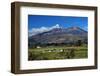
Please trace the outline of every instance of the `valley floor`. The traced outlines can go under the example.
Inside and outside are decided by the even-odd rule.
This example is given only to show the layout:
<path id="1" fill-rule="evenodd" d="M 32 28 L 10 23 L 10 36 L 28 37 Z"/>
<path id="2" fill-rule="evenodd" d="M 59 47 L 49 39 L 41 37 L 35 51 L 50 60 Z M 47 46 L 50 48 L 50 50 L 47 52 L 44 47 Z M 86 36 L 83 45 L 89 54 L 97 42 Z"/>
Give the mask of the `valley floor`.
<path id="1" fill-rule="evenodd" d="M 65 59 L 76 59 L 87 58 L 88 56 L 88 48 L 85 46 L 70 46 L 72 47 L 64 46 L 46 46 L 48 47 L 43 47 L 33 48 L 29 48 L 28 51 L 28 60 L 50 60 Z"/>

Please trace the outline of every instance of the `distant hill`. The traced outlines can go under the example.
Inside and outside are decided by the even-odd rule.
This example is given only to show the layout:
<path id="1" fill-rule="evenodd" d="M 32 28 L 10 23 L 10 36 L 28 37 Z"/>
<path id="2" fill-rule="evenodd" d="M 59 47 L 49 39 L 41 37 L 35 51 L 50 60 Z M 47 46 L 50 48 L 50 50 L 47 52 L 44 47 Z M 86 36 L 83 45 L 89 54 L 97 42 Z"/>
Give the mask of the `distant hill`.
<path id="1" fill-rule="evenodd" d="M 49 44 L 56 43 L 57 44 L 64 43 L 68 44 L 66 43 L 72 43 L 77 41 L 80 40 L 84 43 L 88 42 L 87 41 L 87 36 L 88 32 L 79 27 L 71 27 L 67 28 L 55 28 L 49 31 L 40 33 L 36 35 L 34 35 L 30 37 L 29 38 L 28 40 L 30 45 L 41 44 Z"/>

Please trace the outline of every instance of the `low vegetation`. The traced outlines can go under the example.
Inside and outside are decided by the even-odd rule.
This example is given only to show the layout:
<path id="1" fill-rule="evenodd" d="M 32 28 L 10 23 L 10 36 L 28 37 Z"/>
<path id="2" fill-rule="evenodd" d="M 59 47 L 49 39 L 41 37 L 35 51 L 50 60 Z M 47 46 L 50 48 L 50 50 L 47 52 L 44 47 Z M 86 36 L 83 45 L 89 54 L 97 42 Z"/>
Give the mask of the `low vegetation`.
<path id="1" fill-rule="evenodd" d="M 28 51 L 29 49 L 28 54 L 28 60 L 49 60 L 64 59 L 74 59 L 87 58 L 88 56 L 87 57 L 88 51 L 86 50 L 88 50 L 86 45 L 76 46 L 68 46 L 62 45 L 64 46 L 48 46 L 42 47 L 38 46 L 37 48 L 29 48 Z"/>

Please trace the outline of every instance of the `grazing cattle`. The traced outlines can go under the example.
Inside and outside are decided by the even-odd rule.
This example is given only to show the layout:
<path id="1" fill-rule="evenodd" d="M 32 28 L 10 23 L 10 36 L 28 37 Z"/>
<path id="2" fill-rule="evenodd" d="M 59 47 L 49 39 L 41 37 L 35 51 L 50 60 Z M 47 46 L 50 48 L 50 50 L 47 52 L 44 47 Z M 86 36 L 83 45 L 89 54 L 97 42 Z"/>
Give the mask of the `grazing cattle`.
<path id="1" fill-rule="evenodd" d="M 35 47 L 38 48 L 42 48 L 39 46 Z"/>

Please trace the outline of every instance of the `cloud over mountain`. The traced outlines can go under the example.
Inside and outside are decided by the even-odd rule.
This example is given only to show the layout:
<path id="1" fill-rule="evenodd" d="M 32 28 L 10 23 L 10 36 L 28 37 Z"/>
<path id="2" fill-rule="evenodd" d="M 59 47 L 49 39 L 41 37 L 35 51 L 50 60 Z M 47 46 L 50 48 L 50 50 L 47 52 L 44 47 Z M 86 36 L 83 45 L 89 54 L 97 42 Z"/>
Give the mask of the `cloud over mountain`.
<path id="1" fill-rule="evenodd" d="M 49 31 L 55 28 L 62 28 L 58 25 L 60 24 L 56 24 L 55 26 L 49 27 L 45 27 L 43 26 L 39 28 L 32 28 L 32 29 L 28 31 L 29 36 L 35 35 L 40 33 Z"/>

